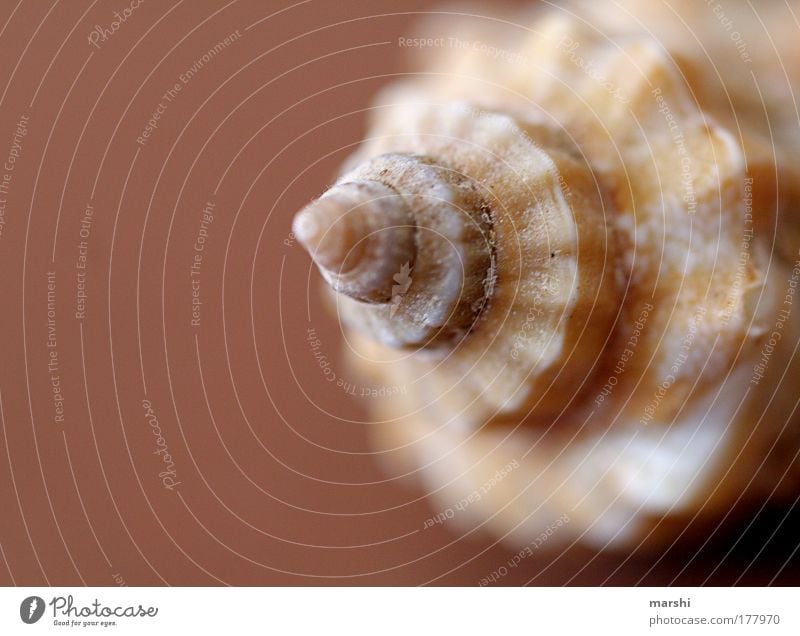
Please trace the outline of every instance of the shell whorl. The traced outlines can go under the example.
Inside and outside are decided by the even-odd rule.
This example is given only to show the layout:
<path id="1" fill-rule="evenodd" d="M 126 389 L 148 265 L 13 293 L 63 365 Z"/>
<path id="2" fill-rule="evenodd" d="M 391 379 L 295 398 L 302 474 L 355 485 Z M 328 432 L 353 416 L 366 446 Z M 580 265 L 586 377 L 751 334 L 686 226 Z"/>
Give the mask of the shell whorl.
<path id="1" fill-rule="evenodd" d="M 468 333 L 491 291 L 493 256 L 490 221 L 478 188 L 457 171 L 426 156 L 409 153 L 388 153 L 373 158 L 347 172 L 328 192 L 297 215 L 294 229 L 333 289 L 340 293 L 339 301 L 343 319 L 353 328 L 393 347 L 436 348 Z"/>
<path id="2" fill-rule="evenodd" d="M 614 239 L 606 221 L 606 203 L 589 168 L 548 128 L 500 113 L 477 111 L 462 102 L 442 105 L 409 105 L 402 111 L 401 129 L 395 135 L 389 118 L 382 121 L 387 133 L 350 160 L 351 168 L 337 183 L 376 177 L 406 198 L 415 220 L 416 257 L 409 260 L 411 284 L 388 301 L 365 303 L 355 294 L 342 293 L 336 297 L 341 317 L 352 330 L 384 345 L 426 349 L 425 354 L 407 360 L 420 373 L 435 366 L 446 395 L 457 385 L 479 397 L 476 405 L 491 417 L 507 415 L 536 402 L 540 410 L 553 412 L 564 405 L 562 388 L 574 383 L 599 353 L 616 307 Z M 387 268 L 380 258 L 371 265 L 382 272 L 398 266 L 396 260 Z M 346 214 L 337 223 L 347 222 Z"/>
<path id="3" fill-rule="evenodd" d="M 293 225 L 293 232 L 308 251 L 326 280 L 334 290 L 366 302 L 384 303 L 391 297 L 392 277 L 403 265 L 414 261 L 415 254 L 413 217 L 403 198 L 391 188 L 376 180 L 344 180 L 335 185 L 320 198 L 309 205 L 297 215 Z"/>

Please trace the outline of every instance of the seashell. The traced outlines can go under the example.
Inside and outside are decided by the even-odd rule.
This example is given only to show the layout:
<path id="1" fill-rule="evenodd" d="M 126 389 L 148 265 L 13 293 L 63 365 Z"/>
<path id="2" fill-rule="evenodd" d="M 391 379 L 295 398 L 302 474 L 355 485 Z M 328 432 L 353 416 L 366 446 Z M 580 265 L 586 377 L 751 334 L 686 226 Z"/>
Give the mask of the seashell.
<path id="1" fill-rule="evenodd" d="M 551 547 L 577 539 L 600 547 L 656 545 L 680 535 L 689 524 L 717 521 L 735 505 L 799 494 L 797 378 L 800 319 L 796 291 L 800 275 L 800 225 L 795 133 L 769 137 L 769 113 L 779 116 L 791 89 L 770 83 L 760 111 L 731 63 L 722 77 L 710 75 L 708 60 L 731 59 L 730 41 L 710 35 L 716 18 L 699 17 L 706 3 L 683 4 L 682 18 L 710 36 L 707 60 L 683 46 L 676 20 L 660 19 L 647 3 L 627 2 L 614 9 L 588 2 L 570 12 L 553 9 L 491 24 L 510 55 L 487 55 L 477 47 L 446 47 L 424 59 L 426 73 L 389 87 L 377 100 L 370 131 L 331 189 L 297 215 L 293 229 L 327 280 L 346 331 L 352 365 L 373 382 L 407 389 L 372 404 L 376 449 L 418 474 L 444 508 L 479 492 L 452 521 L 468 528 L 479 526 L 512 545 L 528 545 L 557 519 L 569 518 L 546 544 Z M 482 23 L 468 22 L 461 32 L 448 15 L 448 33 L 479 33 Z M 728 100 L 707 87 L 727 87 Z M 753 76 L 769 64 L 755 60 Z"/>

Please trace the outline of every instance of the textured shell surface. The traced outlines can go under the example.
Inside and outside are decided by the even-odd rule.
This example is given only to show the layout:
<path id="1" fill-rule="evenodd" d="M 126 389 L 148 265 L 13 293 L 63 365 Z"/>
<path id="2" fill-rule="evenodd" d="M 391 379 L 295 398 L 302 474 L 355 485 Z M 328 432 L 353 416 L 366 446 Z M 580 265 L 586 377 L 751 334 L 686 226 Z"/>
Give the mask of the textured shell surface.
<path id="1" fill-rule="evenodd" d="M 498 17 L 443 14 L 421 27 L 431 34 L 458 34 L 462 41 L 502 41 L 493 56 L 480 47 L 449 47 L 419 55 L 416 72 L 378 95 L 367 135 L 330 191 L 299 214 L 294 227 L 330 284 L 352 366 L 369 379 L 406 390 L 373 406 L 375 446 L 396 474 L 416 473 L 444 506 L 478 490 L 485 494 L 454 521 L 469 529 L 478 526 L 512 545 L 525 545 L 562 514 L 571 519 L 548 544 L 577 540 L 600 546 L 656 545 L 698 518 L 717 519 L 742 500 L 797 495 L 800 475 L 794 460 L 800 441 L 796 415 L 798 361 L 793 349 L 800 340 L 800 316 L 792 303 L 800 272 L 798 204 L 797 135 L 781 112 L 791 97 L 766 61 L 750 61 L 767 84 L 759 101 L 731 58 L 740 55 L 694 3 L 671 3 L 686 10 L 665 13 L 641 2 L 622 2 L 612 12 L 592 2 Z M 698 31 L 706 56 L 681 36 L 683 19 Z M 778 41 L 796 65 L 798 44 Z"/>

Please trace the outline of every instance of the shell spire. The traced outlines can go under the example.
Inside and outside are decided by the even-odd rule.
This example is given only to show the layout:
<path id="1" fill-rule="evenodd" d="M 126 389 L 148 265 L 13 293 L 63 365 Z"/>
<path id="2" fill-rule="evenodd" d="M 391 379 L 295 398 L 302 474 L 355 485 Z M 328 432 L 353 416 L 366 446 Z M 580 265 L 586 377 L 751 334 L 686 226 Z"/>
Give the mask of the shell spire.
<path id="1" fill-rule="evenodd" d="M 395 347 L 435 347 L 469 331 L 487 296 L 487 282 L 490 278 L 492 249 L 488 219 L 474 183 L 458 171 L 431 158 L 408 153 L 388 153 L 358 164 L 318 199 L 296 214 L 293 230 L 333 290 L 339 293 L 340 312 L 349 325 L 379 341 Z"/>
<path id="2" fill-rule="evenodd" d="M 335 291 L 366 302 L 386 302 L 391 299 L 394 276 L 403 266 L 413 262 L 415 255 L 413 218 L 403 198 L 386 185 L 374 180 L 340 182 L 297 214 L 293 226 L 294 233 L 312 257 L 322 274 Z"/>

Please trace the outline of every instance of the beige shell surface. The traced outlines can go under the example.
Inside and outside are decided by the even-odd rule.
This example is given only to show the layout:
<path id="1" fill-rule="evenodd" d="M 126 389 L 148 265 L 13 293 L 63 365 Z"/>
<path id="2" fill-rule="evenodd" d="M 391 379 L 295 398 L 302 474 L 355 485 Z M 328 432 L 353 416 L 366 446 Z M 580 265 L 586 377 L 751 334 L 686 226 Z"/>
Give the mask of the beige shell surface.
<path id="1" fill-rule="evenodd" d="M 616 309 L 614 292 L 616 274 L 612 246 L 614 238 L 606 223 L 604 203 L 578 159 L 558 148 L 541 149 L 530 140 L 536 129 L 527 131 L 512 119 L 501 114 L 476 112 L 460 102 L 439 106 L 409 103 L 398 108 L 398 121 L 384 114 L 379 136 L 360 150 L 366 157 L 392 152 L 420 153 L 448 157 L 448 163 L 484 189 L 483 196 L 493 216 L 494 272 L 491 298 L 467 336 L 447 349 L 421 352 L 398 363 L 412 378 L 430 374 L 442 391 L 471 398 L 473 410 L 481 407 L 480 418 L 519 412 L 549 389 L 554 395 L 553 381 L 572 384 L 579 373 L 597 356 Z M 343 300 L 342 314 L 361 311 L 354 301 Z M 593 213 L 576 215 L 571 207 L 576 205 Z M 560 184 L 569 182 L 569 193 Z"/>
<path id="2" fill-rule="evenodd" d="M 791 469 L 800 426 L 792 414 L 798 396 L 785 379 L 800 371 L 792 349 L 800 339 L 800 319 L 791 309 L 793 282 L 800 278 L 797 221 L 787 217 L 800 201 L 790 182 L 797 172 L 781 158 L 792 149 L 790 138 L 771 144 L 749 106 L 733 114 L 707 95 L 703 63 L 696 66 L 666 48 L 675 33 L 664 27 L 664 42 L 654 37 L 647 24 L 596 18 L 594 24 L 559 10 L 504 28 L 513 64 L 475 51 L 447 50 L 424 62 L 427 72 L 390 88 L 377 101 L 370 130 L 344 173 L 381 156 L 425 157 L 470 185 L 479 214 L 456 211 L 480 227 L 480 236 L 459 244 L 458 231 L 446 240 L 466 247 L 458 258 L 486 274 L 461 274 L 446 285 L 420 265 L 411 269 L 411 283 L 397 302 L 373 306 L 340 294 L 336 298 L 353 364 L 370 380 L 408 389 L 404 395 L 375 404 L 376 448 L 399 461 L 398 470 L 418 472 L 443 505 L 473 492 L 508 464 L 516 467 L 459 520 L 467 527 L 480 525 L 512 543 L 523 545 L 562 513 L 573 519 L 559 539 L 620 546 L 667 536 L 690 518 L 719 515 L 740 498 L 798 491 L 798 471 Z M 481 310 L 442 339 L 458 301 L 436 302 L 457 290 Z M 423 334 L 399 347 L 391 334 L 407 329 Z"/>
<path id="3" fill-rule="evenodd" d="M 486 339 L 470 338 L 479 353 L 498 341 L 492 327 L 508 337 L 487 355 L 496 364 L 513 368 L 515 360 L 535 349 L 526 326 L 532 323 L 550 333 L 552 325 L 530 319 L 529 312 L 539 316 L 553 305 L 562 308 L 552 317 L 563 326 L 566 315 L 591 316 L 589 341 L 600 342 L 633 323 L 647 306 L 659 306 L 647 316 L 649 326 L 638 345 L 640 369 L 628 375 L 640 377 L 646 371 L 658 378 L 675 366 L 673 358 L 688 333 L 695 333 L 691 356 L 677 370 L 672 400 L 681 403 L 681 384 L 694 385 L 702 366 L 711 379 L 730 366 L 739 343 L 757 338 L 767 327 L 752 320 L 754 303 L 748 303 L 747 292 L 760 292 L 770 253 L 755 243 L 743 268 L 738 268 L 743 231 L 750 225 L 768 227 L 770 211 L 750 201 L 749 220 L 745 215 L 745 191 L 748 186 L 744 151 L 733 135 L 696 107 L 668 58 L 647 43 L 635 42 L 622 52 L 607 44 L 591 40 L 582 46 L 586 56 L 594 45 L 609 83 L 618 82 L 619 93 L 612 95 L 565 60 L 563 70 L 549 83 L 531 67 L 514 73 L 529 78 L 529 117 L 556 117 L 572 151 L 583 154 L 574 160 L 575 167 L 552 172 L 547 185 L 552 199 L 544 201 L 545 187 L 512 201 L 505 190 L 500 197 L 507 209 L 523 216 L 506 236 L 498 237 L 496 244 L 518 248 L 497 266 L 497 304 L 484 322 L 491 323 Z M 378 111 L 372 131 L 356 159 L 392 151 L 451 153 L 438 142 L 440 136 L 463 140 L 485 120 L 502 116 L 470 111 L 469 106 L 431 104 L 436 96 L 412 86 L 394 90 L 384 99 L 392 105 Z M 506 157 L 504 132 L 514 135 L 527 164 L 532 164 L 538 151 L 519 139 L 538 138 L 534 127 L 529 135 L 510 122 L 496 125 L 503 132 L 494 139 L 477 141 L 481 149 L 469 155 L 476 180 L 505 185 L 503 180 L 480 172 L 484 151 Z M 568 19 L 546 20 L 526 58 L 540 60 L 567 36 L 570 42 L 581 41 Z M 559 256 L 554 265 L 592 273 L 591 282 L 579 281 L 575 274 L 538 272 L 534 262 L 553 253 Z M 555 227 L 561 220 L 586 219 L 580 230 Z M 526 281 L 514 269 L 523 251 L 532 260 L 520 263 Z M 476 378 L 486 387 L 498 373 L 489 373 Z M 613 330 L 609 319 L 619 307 L 620 313 Z M 520 366 L 529 369 L 536 359 L 524 358 Z M 592 167 L 589 177 L 580 171 L 581 163 Z M 570 243 L 583 247 L 579 258 Z M 546 60 L 546 67 L 554 72 L 554 60 Z M 598 190 L 611 199 L 605 205 Z M 586 370 L 586 359 L 575 362 Z M 521 93 L 527 87 L 511 85 Z M 526 347 L 514 347 L 515 338 Z M 494 101 L 501 102 L 503 87 Z M 584 305 L 573 304 L 580 295 Z"/>

